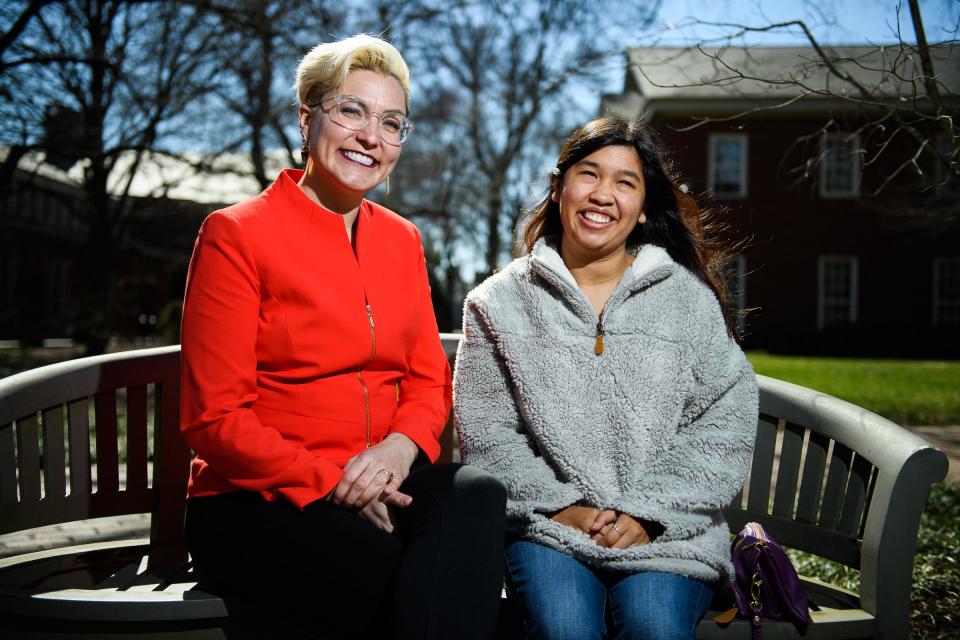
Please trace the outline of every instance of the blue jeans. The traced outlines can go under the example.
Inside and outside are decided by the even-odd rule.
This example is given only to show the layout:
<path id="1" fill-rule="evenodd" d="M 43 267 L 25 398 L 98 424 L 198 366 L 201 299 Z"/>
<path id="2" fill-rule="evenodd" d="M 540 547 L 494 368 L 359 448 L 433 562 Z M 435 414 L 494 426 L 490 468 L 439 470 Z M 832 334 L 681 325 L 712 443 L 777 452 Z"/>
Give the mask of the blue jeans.
<path id="1" fill-rule="evenodd" d="M 536 543 L 520 540 L 507 543 L 505 556 L 512 595 L 518 599 L 527 638 L 557 640 L 565 639 L 576 640 L 602 639 L 606 635 L 608 618 L 606 607 L 610 606 L 609 619 L 613 627 L 612 637 L 618 640 L 645 640 L 694 639 L 696 625 L 710 604 L 715 592 L 711 586 L 679 575 L 657 572 L 619 573 L 592 568 L 565 554 Z"/>

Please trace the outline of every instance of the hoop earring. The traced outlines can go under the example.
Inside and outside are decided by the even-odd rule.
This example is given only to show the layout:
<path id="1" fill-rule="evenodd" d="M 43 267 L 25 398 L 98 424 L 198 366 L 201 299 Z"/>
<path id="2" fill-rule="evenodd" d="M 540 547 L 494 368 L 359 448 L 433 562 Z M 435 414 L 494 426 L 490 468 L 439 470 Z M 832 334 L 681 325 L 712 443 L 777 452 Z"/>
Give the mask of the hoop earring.
<path id="1" fill-rule="evenodd" d="M 302 163 L 306 164 L 309 157 L 310 145 L 304 142 L 300 148 L 300 152 Z"/>

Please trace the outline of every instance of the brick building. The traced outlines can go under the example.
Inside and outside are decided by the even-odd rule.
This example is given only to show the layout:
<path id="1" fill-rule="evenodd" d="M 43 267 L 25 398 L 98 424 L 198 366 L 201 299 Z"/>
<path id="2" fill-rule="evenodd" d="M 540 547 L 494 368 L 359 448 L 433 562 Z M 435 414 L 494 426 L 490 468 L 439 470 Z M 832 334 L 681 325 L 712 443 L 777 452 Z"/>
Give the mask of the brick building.
<path id="1" fill-rule="evenodd" d="M 747 347 L 777 351 L 868 355 L 960 357 L 960 177 L 957 173 L 956 141 L 932 119 L 915 115 L 934 113 L 934 102 L 915 95 L 925 87 L 916 56 L 904 56 L 901 48 L 847 47 L 829 50 L 836 72 L 829 72 L 809 48 L 730 48 L 722 49 L 639 48 L 631 50 L 623 93 L 604 97 L 601 110 L 634 117 L 644 112 L 661 136 L 692 192 L 712 194 L 714 203 L 726 209 L 723 219 L 748 245 L 732 260 L 730 273 L 739 307 L 756 308 L 747 319 Z M 960 52 L 951 47 L 932 47 L 943 113 L 956 119 L 960 93 Z M 897 113 L 894 107 L 907 102 L 909 108 Z"/>

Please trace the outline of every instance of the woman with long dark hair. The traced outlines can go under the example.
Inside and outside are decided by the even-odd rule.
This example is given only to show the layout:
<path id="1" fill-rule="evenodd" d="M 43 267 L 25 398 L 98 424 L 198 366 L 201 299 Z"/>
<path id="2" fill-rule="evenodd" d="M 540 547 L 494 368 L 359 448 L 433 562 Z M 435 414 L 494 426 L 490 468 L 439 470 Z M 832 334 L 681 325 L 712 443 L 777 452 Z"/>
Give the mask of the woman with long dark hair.
<path id="1" fill-rule="evenodd" d="M 721 512 L 739 490 L 746 475 L 757 416 L 757 388 L 754 374 L 735 340 L 716 259 L 719 244 L 703 224 L 697 206 L 668 169 L 650 131 L 640 122 L 607 116 L 576 129 L 562 149 L 547 193 L 528 218 L 522 235 L 525 254 L 471 292 L 465 304 L 464 332 L 454 378 L 454 408 L 464 460 L 497 476 L 507 487 L 507 519 L 511 532 L 505 553 L 510 588 L 520 605 L 528 638 L 600 638 L 610 629 L 619 638 L 691 638 L 717 586 L 731 576 L 728 531 Z"/>

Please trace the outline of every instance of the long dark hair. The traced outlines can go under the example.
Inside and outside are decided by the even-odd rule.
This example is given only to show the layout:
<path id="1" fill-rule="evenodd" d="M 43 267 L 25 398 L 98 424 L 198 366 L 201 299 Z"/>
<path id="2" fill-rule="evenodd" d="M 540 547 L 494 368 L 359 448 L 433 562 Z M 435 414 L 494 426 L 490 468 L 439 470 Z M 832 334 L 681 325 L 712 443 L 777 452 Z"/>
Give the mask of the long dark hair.
<path id="1" fill-rule="evenodd" d="M 644 210 L 647 222 L 636 226 L 626 242 L 631 246 L 653 244 L 664 248 L 673 260 L 699 276 L 713 291 L 722 309 L 728 330 L 735 338 L 739 337 L 727 297 L 727 288 L 722 269 L 730 250 L 720 239 L 721 225 L 711 221 L 712 212 L 701 209 L 696 199 L 681 188 L 679 179 L 663 152 L 654 132 L 643 120 L 631 120 L 614 116 L 606 116 L 591 121 L 575 130 L 567 139 L 560 152 L 556 165 L 550 176 L 550 187 L 542 199 L 529 208 L 521 219 L 526 221 L 521 238 L 521 244 L 529 254 L 537 240 L 543 237 L 559 239 L 563 234 L 558 205 L 551 197 L 561 185 L 564 175 L 570 167 L 596 151 L 607 146 L 625 146 L 633 148 L 639 156 L 645 187 Z"/>

